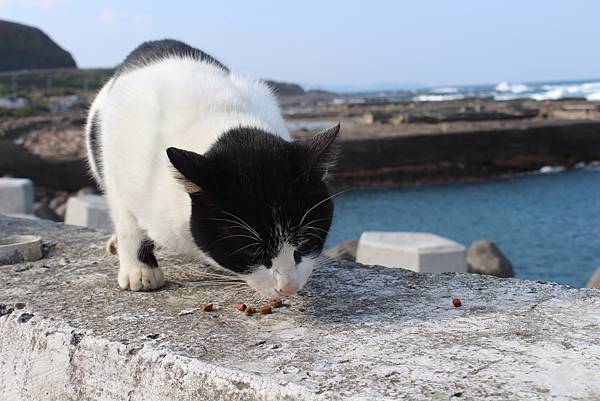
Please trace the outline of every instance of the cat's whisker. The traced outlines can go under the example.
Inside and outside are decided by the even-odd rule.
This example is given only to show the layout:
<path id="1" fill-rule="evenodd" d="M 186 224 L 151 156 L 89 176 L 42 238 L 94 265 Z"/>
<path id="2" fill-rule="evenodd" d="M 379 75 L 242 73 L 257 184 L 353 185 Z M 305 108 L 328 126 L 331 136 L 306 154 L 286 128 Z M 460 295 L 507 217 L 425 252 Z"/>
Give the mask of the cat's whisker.
<path id="1" fill-rule="evenodd" d="M 238 220 L 238 222 L 242 224 L 244 226 L 255 235 L 257 236 L 257 239 L 261 240 L 261 238 L 257 231 L 256 231 L 247 223 L 242 219 L 236 215 L 232 213 L 225 211 L 221 210 L 221 212 L 230 216 Z"/>
<path id="2" fill-rule="evenodd" d="M 250 244 L 249 244 L 240 248 L 234 252 L 229 255 L 230 257 L 252 246 L 257 246 L 261 244 L 259 242 L 255 242 Z"/>
<path id="3" fill-rule="evenodd" d="M 239 221 L 229 220 L 231 219 L 213 218 L 199 218 L 198 220 L 219 221 L 220 221 L 232 223 L 235 225 L 229 227 L 235 228 L 239 228 L 249 232 L 251 234 L 258 240 L 261 241 L 260 237 L 257 232 L 253 230 L 249 227 L 245 225 L 241 225 Z"/>
<path id="4" fill-rule="evenodd" d="M 225 237 L 218 239 L 207 246 L 207 249 L 212 249 L 213 245 L 214 245 L 224 240 L 232 238 L 240 237 L 247 238 L 255 240 L 257 240 L 258 239 L 254 236 L 245 235 L 241 234 L 235 234 L 233 235 L 225 236 Z"/>
<path id="5" fill-rule="evenodd" d="M 322 238 L 316 234 L 311 232 L 305 232 L 304 235 L 311 236 L 312 236 L 318 239 L 321 243 L 323 242 L 323 238 Z"/>
<path id="6" fill-rule="evenodd" d="M 305 225 L 299 231 L 299 233 L 301 233 L 306 230 L 312 229 L 313 230 L 317 230 L 325 233 L 326 235 L 328 232 L 328 231 L 324 229 L 317 227 L 313 226 L 309 226 Z"/>
<path id="7" fill-rule="evenodd" d="M 309 213 L 317 207 L 328 200 L 332 199 L 333 198 L 350 190 L 351 189 L 346 189 L 341 191 L 340 191 L 330 196 L 329 196 L 317 203 L 309 209 L 307 211 L 303 216 L 300 221 L 300 223 L 296 226 L 298 227 L 302 226 L 302 224 Z"/>

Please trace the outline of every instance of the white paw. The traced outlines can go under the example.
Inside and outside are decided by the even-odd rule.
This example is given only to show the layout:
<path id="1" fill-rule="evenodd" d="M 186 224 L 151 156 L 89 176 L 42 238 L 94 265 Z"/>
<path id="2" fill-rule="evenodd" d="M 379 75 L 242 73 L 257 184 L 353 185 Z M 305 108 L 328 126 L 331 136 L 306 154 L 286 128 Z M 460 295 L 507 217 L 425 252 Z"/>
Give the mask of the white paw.
<path id="1" fill-rule="evenodd" d="M 163 271 L 159 268 L 149 267 L 141 263 L 133 265 L 125 267 L 121 266 L 119 272 L 118 281 L 121 288 L 125 289 L 129 289 L 132 291 L 148 291 L 160 288 L 165 284 Z"/>

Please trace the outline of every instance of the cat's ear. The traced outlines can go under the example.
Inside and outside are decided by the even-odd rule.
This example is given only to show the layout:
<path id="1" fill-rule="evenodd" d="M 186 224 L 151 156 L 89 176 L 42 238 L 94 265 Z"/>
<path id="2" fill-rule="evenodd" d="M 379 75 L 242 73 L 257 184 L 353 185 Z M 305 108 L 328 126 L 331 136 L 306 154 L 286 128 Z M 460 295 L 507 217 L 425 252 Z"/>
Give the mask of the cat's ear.
<path id="1" fill-rule="evenodd" d="M 168 157 L 174 169 L 174 175 L 176 179 L 180 180 L 187 193 L 195 193 L 212 188 L 212 183 L 210 177 L 210 171 L 206 157 L 197 153 L 176 148 L 170 146 L 166 151 Z"/>
<path id="2" fill-rule="evenodd" d="M 340 130 L 340 124 L 338 121 L 338 124 L 322 131 L 315 135 L 308 144 L 309 152 L 309 163 L 308 170 L 309 174 L 316 174 L 323 179 L 326 177 L 327 173 L 335 164 L 339 152 L 339 148 L 335 142 Z"/>

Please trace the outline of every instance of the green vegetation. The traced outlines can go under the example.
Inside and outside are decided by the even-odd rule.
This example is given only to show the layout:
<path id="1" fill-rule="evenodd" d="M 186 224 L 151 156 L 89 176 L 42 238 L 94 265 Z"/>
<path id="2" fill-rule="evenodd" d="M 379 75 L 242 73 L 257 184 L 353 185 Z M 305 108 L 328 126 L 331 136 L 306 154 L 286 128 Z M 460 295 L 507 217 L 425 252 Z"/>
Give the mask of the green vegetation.
<path id="1" fill-rule="evenodd" d="M 79 93 L 93 92 L 99 89 L 110 77 L 114 70 L 112 69 L 60 69 L 56 70 L 22 71 L 8 73 L 0 73 L 0 94 L 13 94 L 21 92 L 43 91 L 50 95 L 59 95 Z"/>

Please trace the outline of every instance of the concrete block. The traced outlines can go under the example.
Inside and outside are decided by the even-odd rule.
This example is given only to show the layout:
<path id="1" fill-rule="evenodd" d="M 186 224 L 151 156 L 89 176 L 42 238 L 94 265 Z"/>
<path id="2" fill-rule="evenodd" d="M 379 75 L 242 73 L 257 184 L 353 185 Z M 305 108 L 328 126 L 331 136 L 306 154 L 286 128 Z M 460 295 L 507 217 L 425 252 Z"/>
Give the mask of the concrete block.
<path id="1" fill-rule="evenodd" d="M 33 210 L 34 190 L 32 181 L 28 179 L 0 177 L 0 213 L 7 214 L 32 214 Z"/>
<path id="2" fill-rule="evenodd" d="M 0 216 L 0 232 L 7 235 L 38 235 L 56 247 L 44 259 L 0 267 L 0 400 L 90 400 L 156 401 L 169 400 L 287 401 L 472 400 L 600 400 L 598 365 L 600 358 L 600 290 L 574 288 L 555 284 L 470 274 L 424 275 L 401 269 L 369 267 L 343 260 L 331 260 L 319 268 L 302 292 L 268 315 L 245 316 L 233 307 L 234 302 L 258 300 L 249 290 L 233 291 L 207 283 L 198 262 L 157 250 L 157 256 L 171 284 L 158 291 L 137 294 L 121 290 L 116 281 L 116 259 L 103 250 L 109 234 L 41 220 L 33 221 Z M 215 303 L 213 312 L 204 312 L 199 306 L 208 301 Z M 461 298 L 462 307 L 453 307 L 452 298 Z"/>
<path id="3" fill-rule="evenodd" d="M 433 273 L 452 272 L 467 272 L 465 247 L 457 242 L 429 233 L 407 232 L 365 232 L 361 235 L 357 251 L 357 262 L 372 265 L 380 265 L 388 267 L 400 267 L 419 272 Z"/>
<path id="4" fill-rule="evenodd" d="M 107 202 L 104 196 L 98 195 L 80 195 L 69 198 L 66 209 L 65 224 L 77 225 L 95 229 L 112 230 L 112 223 Z"/>

